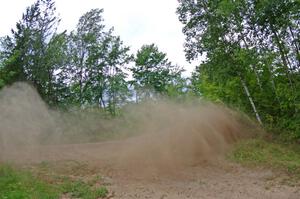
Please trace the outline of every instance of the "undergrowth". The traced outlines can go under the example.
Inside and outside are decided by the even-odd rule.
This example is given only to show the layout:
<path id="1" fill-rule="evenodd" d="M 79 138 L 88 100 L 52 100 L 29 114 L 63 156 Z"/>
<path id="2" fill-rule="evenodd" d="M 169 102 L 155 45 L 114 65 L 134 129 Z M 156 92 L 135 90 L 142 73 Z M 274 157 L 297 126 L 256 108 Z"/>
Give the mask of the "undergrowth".
<path id="1" fill-rule="evenodd" d="M 61 178 L 56 178 L 59 180 L 53 181 L 48 181 L 44 179 L 40 178 L 27 170 L 19 169 L 6 165 L 0 165 L 0 199 L 57 199 L 64 195 L 72 198 L 93 199 L 103 198 L 107 196 L 108 192 L 107 188 L 103 186 L 96 188 L 93 184 L 76 179 L 78 180 L 71 179 L 67 177 Z"/>
<path id="2" fill-rule="evenodd" d="M 256 138 L 252 139 L 246 140 L 237 143 L 233 150 L 229 155 L 229 159 L 244 165 L 252 166 L 256 166 L 270 168 L 278 171 L 282 171 L 291 176 L 300 180 L 300 146 L 295 144 L 287 144 L 279 142 L 267 141 L 261 138 Z"/>

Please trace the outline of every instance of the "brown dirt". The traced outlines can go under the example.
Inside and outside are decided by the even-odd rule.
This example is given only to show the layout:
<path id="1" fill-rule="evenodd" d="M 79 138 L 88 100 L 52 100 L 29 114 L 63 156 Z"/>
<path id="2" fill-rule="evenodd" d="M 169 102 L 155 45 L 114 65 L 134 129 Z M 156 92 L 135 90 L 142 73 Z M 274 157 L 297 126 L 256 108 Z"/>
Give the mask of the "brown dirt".
<path id="1" fill-rule="evenodd" d="M 104 178 L 113 198 L 169 198 L 173 199 L 182 198 L 246 198 L 268 198 L 277 199 L 286 198 L 295 199 L 300 198 L 299 187 L 291 187 L 280 184 L 277 174 L 267 170 L 256 170 L 243 168 L 224 160 L 224 156 L 236 141 L 251 135 L 251 131 L 258 129 L 246 119 L 235 112 L 223 107 L 203 102 L 176 103 L 165 100 L 156 101 L 130 107 L 124 111 L 126 116 L 123 120 L 103 120 L 90 113 L 74 117 L 68 113 L 63 114 L 48 109 L 32 87 L 25 84 L 17 84 L 5 89 L 0 94 L 0 161 L 9 162 L 30 167 L 38 163 L 45 162 L 53 164 L 53 172 L 59 167 L 60 172 L 87 178 L 96 175 L 100 175 Z M 96 131 L 97 135 L 104 131 L 124 133 L 133 137 L 116 141 L 110 141 L 98 143 L 70 144 L 74 137 L 86 140 L 93 139 Z M 86 166 L 69 168 L 66 163 L 72 161 Z"/>

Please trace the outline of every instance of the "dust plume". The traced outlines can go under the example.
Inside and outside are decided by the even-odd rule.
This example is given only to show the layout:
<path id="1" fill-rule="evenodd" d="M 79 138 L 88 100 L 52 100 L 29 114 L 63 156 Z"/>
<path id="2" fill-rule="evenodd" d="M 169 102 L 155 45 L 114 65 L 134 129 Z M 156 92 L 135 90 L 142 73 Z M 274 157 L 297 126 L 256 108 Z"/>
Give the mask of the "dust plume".
<path id="1" fill-rule="evenodd" d="M 45 103 L 41 99 L 37 93 L 34 88 L 27 84 L 21 83 L 17 83 L 12 86 L 5 88 L 0 92 L 0 148 L 2 154 L 9 151 L 15 150 L 24 146 L 33 145 L 38 144 L 41 137 L 52 133 L 56 130 L 55 126 L 55 122 L 51 116 L 49 111 Z"/>
<path id="2" fill-rule="evenodd" d="M 153 171 L 170 170 L 183 166 L 200 164 L 205 161 L 214 160 L 224 155 L 229 150 L 233 143 L 239 139 L 248 137 L 252 135 L 251 129 L 255 127 L 248 119 L 243 117 L 239 114 L 224 107 L 215 105 L 207 102 L 192 101 L 183 103 L 178 103 L 167 100 L 159 100 L 161 101 L 147 102 L 136 106 L 128 107 L 127 114 L 131 121 L 136 121 L 134 130 L 137 132 L 142 132 L 142 134 L 128 140 L 128 146 L 120 152 L 120 157 L 121 165 L 136 170 L 140 169 Z"/>
<path id="3" fill-rule="evenodd" d="M 162 170 L 187 165 L 193 165 L 205 160 L 213 159 L 224 154 L 234 142 L 243 137 L 248 137 L 255 125 L 240 114 L 227 108 L 206 102 L 193 101 L 185 102 L 175 102 L 168 100 L 157 100 L 124 107 L 122 116 L 115 119 L 109 119 L 100 111 L 96 109 L 71 111 L 64 112 L 56 110 L 50 110 L 41 99 L 33 87 L 23 83 L 18 83 L 3 89 L 0 93 L 0 160 L 21 160 L 28 156 L 35 161 L 54 160 L 77 160 L 95 162 L 117 167 L 136 169 L 136 168 Z M 100 142 L 105 140 L 116 140 L 112 141 Z"/>

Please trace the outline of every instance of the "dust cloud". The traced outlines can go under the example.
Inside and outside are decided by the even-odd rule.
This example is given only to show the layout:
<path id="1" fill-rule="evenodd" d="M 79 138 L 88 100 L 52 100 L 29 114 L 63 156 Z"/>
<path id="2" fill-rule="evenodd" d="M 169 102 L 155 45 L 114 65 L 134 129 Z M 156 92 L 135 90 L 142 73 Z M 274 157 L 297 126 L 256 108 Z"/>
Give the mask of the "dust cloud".
<path id="1" fill-rule="evenodd" d="M 33 87 L 23 83 L 17 83 L 12 86 L 5 88 L 0 92 L 0 149 L 2 154 L 12 151 L 16 150 L 25 146 L 34 145 L 38 144 L 41 137 L 55 132 L 55 122 L 51 116 L 49 111 L 45 103 L 41 99 Z"/>
<path id="2" fill-rule="evenodd" d="M 172 167 L 197 164 L 201 161 L 213 159 L 224 154 L 234 142 L 241 138 L 251 136 L 253 129 L 259 129 L 249 119 L 242 115 L 225 107 L 206 102 L 201 102 L 194 100 L 187 102 L 175 102 L 168 100 L 156 100 L 124 107 L 122 116 L 115 119 L 110 119 L 98 109 L 60 111 L 49 109 L 32 86 L 24 83 L 17 83 L 0 91 L 0 160 L 19 160 L 29 156 L 33 159 L 37 156 L 39 161 L 50 160 L 64 160 L 69 159 L 100 162 L 132 169 L 141 168 L 168 169 Z"/>
<path id="3" fill-rule="evenodd" d="M 258 130 L 252 122 L 236 112 L 224 107 L 205 102 L 193 101 L 182 103 L 173 102 L 168 100 L 160 100 L 158 101 L 147 102 L 137 106 L 127 107 L 127 113 L 131 121 L 136 121 L 135 131 L 140 132 L 144 132 L 140 135 L 129 139 L 127 147 L 120 152 L 120 157 L 121 165 L 135 170 L 136 171 L 140 169 L 153 172 L 162 171 L 171 171 L 180 167 L 197 165 L 209 161 L 213 161 L 224 156 L 235 141 L 254 135 L 253 129 Z"/>

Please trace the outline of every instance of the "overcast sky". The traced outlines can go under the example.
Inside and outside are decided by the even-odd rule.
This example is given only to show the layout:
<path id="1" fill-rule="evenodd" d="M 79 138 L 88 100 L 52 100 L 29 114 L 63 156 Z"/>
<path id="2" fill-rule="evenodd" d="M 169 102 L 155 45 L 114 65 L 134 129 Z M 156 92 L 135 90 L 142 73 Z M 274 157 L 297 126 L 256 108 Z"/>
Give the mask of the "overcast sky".
<path id="1" fill-rule="evenodd" d="M 144 44 L 148 44 L 155 43 L 161 51 L 167 53 L 169 60 L 185 68 L 188 75 L 193 69 L 195 64 L 190 64 L 185 61 L 183 49 L 184 37 L 182 30 L 182 25 L 178 20 L 178 18 L 175 12 L 178 3 L 177 0 L 56 0 L 56 5 L 58 13 L 62 20 L 59 29 L 62 30 L 66 29 L 69 31 L 74 29 L 81 15 L 93 8 L 104 8 L 104 15 L 105 25 L 109 27 L 114 27 L 116 35 L 119 35 L 126 45 L 131 47 L 132 52 L 134 53 Z M 15 23 L 20 19 L 27 6 L 31 5 L 36 0 L 1 0 L 0 7 L 0 36 L 10 34 L 10 30 L 15 27 Z"/>

